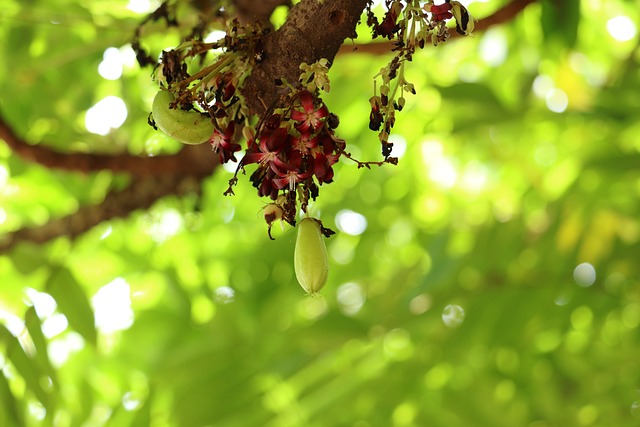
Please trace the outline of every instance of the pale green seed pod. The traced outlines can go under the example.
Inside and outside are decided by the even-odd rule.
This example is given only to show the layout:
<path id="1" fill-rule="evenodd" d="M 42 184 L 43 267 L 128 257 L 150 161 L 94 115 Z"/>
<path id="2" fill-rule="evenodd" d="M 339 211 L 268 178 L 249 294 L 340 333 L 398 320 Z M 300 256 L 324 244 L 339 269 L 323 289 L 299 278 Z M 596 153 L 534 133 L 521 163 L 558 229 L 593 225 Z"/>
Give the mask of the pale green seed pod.
<path id="1" fill-rule="evenodd" d="M 298 226 L 298 232 L 294 254 L 294 267 L 297 279 L 302 288 L 309 294 L 316 294 L 326 284 L 328 276 L 328 257 L 326 248 L 321 230 L 321 222 L 313 218 L 308 217 L 301 220 Z"/>
<path id="2" fill-rule="evenodd" d="M 178 108 L 174 109 L 169 108 L 169 104 L 175 100 L 173 93 L 167 90 L 160 90 L 154 98 L 152 106 L 152 113 L 153 119 L 157 127 L 164 133 L 182 143 L 191 145 L 200 144 L 206 142 L 213 133 L 214 127 L 210 120 L 207 116 L 194 111 L 185 111 Z"/>

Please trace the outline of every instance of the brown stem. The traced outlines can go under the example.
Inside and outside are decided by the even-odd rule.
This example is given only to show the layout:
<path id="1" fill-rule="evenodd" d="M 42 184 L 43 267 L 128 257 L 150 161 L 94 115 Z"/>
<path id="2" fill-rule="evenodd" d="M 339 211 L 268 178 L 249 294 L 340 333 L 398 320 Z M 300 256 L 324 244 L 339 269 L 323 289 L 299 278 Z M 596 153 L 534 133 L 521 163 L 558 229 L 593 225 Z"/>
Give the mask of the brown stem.
<path id="1" fill-rule="evenodd" d="M 526 6 L 538 0 L 514 0 L 492 14 L 484 18 L 477 21 L 475 25 L 474 33 L 484 31 L 490 27 L 512 21 Z M 386 41 L 384 42 L 375 42 L 364 44 L 346 44 L 341 47 L 339 51 L 340 54 L 361 53 L 366 53 L 376 55 L 389 54 L 394 46 L 392 42 Z M 451 30 L 449 40 L 461 38 L 463 36 L 455 31 Z"/>
<path id="2" fill-rule="evenodd" d="M 76 212 L 67 216 L 52 220 L 41 226 L 26 228 L 0 236 L 0 253 L 4 253 L 10 250 L 21 241 L 28 241 L 38 244 L 44 243 L 55 238 L 65 236 L 72 239 L 87 231 L 101 222 L 125 216 L 138 209 L 147 209 L 158 199 L 171 194 L 182 195 L 199 188 L 202 177 L 197 178 L 172 175 L 150 178 L 142 178 L 135 181 L 125 190 L 109 193 L 101 204 L 80 207 Z"/>
<path id="3" fill-rule="evenodd" d="M 161 176 L 169 174 L 194 175 L 206 175 L 211 174 L 217 165 L 216 156 L 211 153 L 211 148 L 204 144 L 197 146 L 185 146 L 178 154 L 153 157 L 141 157 L 128 154 L 107 155 L 84 153 L 65 153 L 56 151 L 43 145 L 32 145 L 16 135 L 12 128 L 0 117 L 0 139 L 4 140 L 14 153 L 26 160 L 50 168 L 87 173 L 95 171 L 108 170 L 115 172 L 124 172 L 138 176 Z"/>

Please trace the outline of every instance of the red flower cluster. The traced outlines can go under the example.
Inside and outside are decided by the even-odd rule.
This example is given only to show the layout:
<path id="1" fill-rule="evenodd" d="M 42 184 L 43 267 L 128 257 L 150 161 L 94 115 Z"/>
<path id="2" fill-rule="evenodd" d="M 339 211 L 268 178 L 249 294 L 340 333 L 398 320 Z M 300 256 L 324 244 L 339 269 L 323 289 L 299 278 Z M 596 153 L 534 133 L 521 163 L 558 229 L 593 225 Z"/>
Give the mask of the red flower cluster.
<path id="1" fill-rule="evenodd" d="M 258 190 L 259 196 L 267 196 L 275 200 L 281 190 L 294 192 L 298 184 L 303 183 L 308 189 L 316 188 L 315 195 L 317 191 L 313 178 L 320 184 L 332 182 L 334 174 L 332 166 L 337 162 L 344 149 L 345 142 L 335 137 L 331 124 L 335 124 L 326 106 L 319 98 L 315 98 L 309 91 L 304 90 L 298 93 L 293 108 L 285 111 L 284 115 L 274 114 L 265 119 L 255 138 L 249 144 L 246 154 L 242 161 L 242 165 L 257 164 L 258 168 L 251 176 L 252 183 Z M 315 198 L 313 189 L 310 194 Z"/>

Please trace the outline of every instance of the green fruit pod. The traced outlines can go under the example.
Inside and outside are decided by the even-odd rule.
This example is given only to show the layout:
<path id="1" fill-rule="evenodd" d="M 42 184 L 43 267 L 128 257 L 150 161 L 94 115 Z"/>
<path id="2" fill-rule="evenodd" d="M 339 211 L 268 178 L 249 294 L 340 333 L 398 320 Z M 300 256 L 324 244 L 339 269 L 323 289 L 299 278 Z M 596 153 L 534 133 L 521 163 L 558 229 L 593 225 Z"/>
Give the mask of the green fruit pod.
<path id="1" fill-rule="evenodd" d="M 298 226 L 298 231 L 294 254 L 294 268 L 297 279 L 302 288 L 309 294 L 315 294 L 326 285 L 328 274 L 328 257 L 326 248 L 321 230 L 321 223 L 316 219 L 308 217 L 301 220 Z"/>
<path id="2" fill-rule="evenodd" d="M 152 105 L 152 113 L 153 119 L 157 127 L 165 134 L 184 144 L 195 145 L 203 143 L 209 139 L 213 133 L 214 127 L 209 117 L 198 112 L 194 111 L 185 111 L 178 108 L 174 109 L 170 109 L 170 103 L 175 100 L 173 93 L 167 90 L 160 90 L 155 96 Z"/>

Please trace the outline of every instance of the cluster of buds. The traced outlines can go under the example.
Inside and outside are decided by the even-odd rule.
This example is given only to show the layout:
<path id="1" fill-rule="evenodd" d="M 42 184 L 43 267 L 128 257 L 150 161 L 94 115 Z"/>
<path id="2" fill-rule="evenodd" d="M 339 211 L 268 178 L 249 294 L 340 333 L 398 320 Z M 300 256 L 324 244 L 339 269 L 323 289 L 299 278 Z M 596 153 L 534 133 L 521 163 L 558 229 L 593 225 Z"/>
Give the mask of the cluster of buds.
<path id="1" fill-rule="evenodd" d="M 454 0 L 447 0 L 438 6 L 431 0 L 425 3 L 417 0 L 404 1 L 398 0 L 385 0 L 386 12 L 381 22 L 375 15 L 369 4 L 367 24 L 372 28 L 373 37 L 384 37 L 394 41 L 395 56 L 374 78 L 374 94 L 370 99 L 371 110 L 369 126 L 371 130 L 377 131 L 381 143 L 383 156 L 387 159 L 392 150 L 392 144 L 387 140 L 395 123 L 395 113 L 402 110 L 405 104 L 404 92 L 416 93 L 413 85 L 404 79 L 404 67 L 406 62 L 411 61 L 415 50 L 424 48 L 427 43 L 437 45 L 447 40 L 449 34 L 446 21 L 452 18 L 456 20 L 456 31 L 465 35 L 473 31 L 475 21 L 462 4 Z"/>

